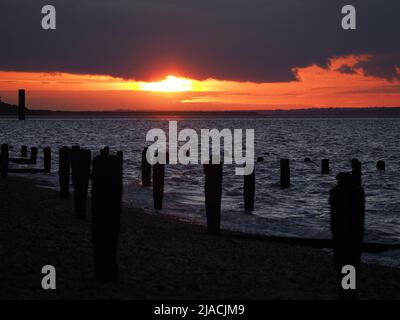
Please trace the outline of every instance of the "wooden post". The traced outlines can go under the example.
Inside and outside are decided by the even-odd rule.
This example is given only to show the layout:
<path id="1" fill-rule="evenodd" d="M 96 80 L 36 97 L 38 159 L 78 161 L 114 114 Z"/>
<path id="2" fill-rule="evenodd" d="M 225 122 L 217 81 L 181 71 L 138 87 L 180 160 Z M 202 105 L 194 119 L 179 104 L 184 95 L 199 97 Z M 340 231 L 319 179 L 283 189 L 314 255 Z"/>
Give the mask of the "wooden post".
<path id="1" fill-rule="evenodd" d="M 289 159 L 281 159 L 280 162 L 280 171 L 281 169 L 280 178 L 280 182 L 281 188 L 289 188 L 290 186 L 290 166 Z"/>
<path id="2" fill-rule="evenodd" d="M 19 89 L 18 92 L 19 99 L 18 112 L 18 116 L 19 120 L 25 120 L 25 90 L 23 89 Z"/>
<path id="3" fill-rule="evenodd" d="M 51 172 L 51 149 L 50 147 L 46 147 L 43 149 L 44 155 L 44 172 L 49 173 Z"/>
<path id="4" fill-rule="evenodd" d="M 70 149 L 65 146 L 59 149 L 59 176 L 60 192 L 60 196 L 63 200 L 64 199 L 68 198 L 69 194 L 70 169 Z"/>
<path id="5" fill-rule="evenodd" d="M 93 161 L 92 198 L 92 223 L 95 267 L 97 280 L 106 282 L 111 281 L 117 281 L 118 277 L 117 250 L 120 226 L 121 207 L 122 197 L 122 168 L 120 159 L 116 156 L 112 155 L 101 155 L 96 157 Z"/>
<path id="6" fill-rule="evenodd" d="M 85 218 L 86 214 L 86 206 L 90 173 L 91 154 L 90 150 L 80 149 L 76 149 L 71 155 L 72 174 L 73 180 L 74 193 L 75 213 L 77 217 L 81 218 Z"/>
<path id="7" fill-rule="evenodd" d="M 31 147 L 30 151 L 31 149 L 30 160 L 31 164 L 36 164 L 37 162 L 37 156 L 38 148 L 36 147 Z"/>
<path id="8" fill-rule="evenodd" d="M 365 198 L 364 189 L 360 186 L 356 184 L 357 182 L 350 173 L 341 173 L 337 175 L 338 185 L 332 188 L 330 192 L 331 222 L 331 226 L 334 255 L 334 262 L 336 271 L 338 292 L 341 299 L 356 299 L 357 291 L 352 289 L 344 290 L 341 284 L 343 276 L 342 271 L 343 266 L 350 265 L 354 267 L 356 271 L 356 280 L 358 277 L 358 270 L 360 265 L 361 255 L 361 250 L 364 232 L 365 208 Z"/>
<path id="9" fill-rule="evenodd" d="M 1 144 L 1 177 L 3 178 L 7 178 L 8 174 L 8 170 L 9 154 L 9 148 L 8 144 Z"/>
<path id="10" fill-rule="evenodd" d="M 321 164 L 321 173 L 324 174 L 329 174 L 330 172 L 330 168 L 329 159 L 322 159 Z"/>
<path id="11" fill-rule="evenodd" d="M 109 155 L 109 147 L 105 146 L 107 147 L 104 147 L 104 148 L 100 150 L 100 155 Z"/>
<path id="12" fill-rule="evenodd" d="M 146 157 L 147 149 L 148 149 L 146 146 L 142 152 L 141 167 L 142 185 L 145 186 L 151 186 L 151 166 L 148 162 Z"/>
<path id="13" fill-rule="evenodd" d="M 221 201 L 222 193 L 222 178 L 223 168 L 222 164 L 211 164 L 204 164 L 205 180 L 205 200 L 207 223 L 207 230 L 209 234 L 219 234 L 220 232 Z"/>
<path id="14" fill-rule="evenodd" d="M 165 172 L 165 164 L 161 164 L 157 163 L 153 166 L 153 193 L 154 209 L 159 210 L 161 210 L 163 205 L 164 182 Z"/>
<path id="15" fill-rule="evenodd" d="M 361 162 L 357 159 L 352 159 L 352 175 L 356 185 L 359 186 L 363 185 L 362 184 L 362 180 L 361 177 L 362 175 Z"/>
<path id="16" fill-rule="evenodd" d="M 377 162 L 377 170 L 381 171 L 385 171 L 386 167 L 385 166 L 385 161 L 381 160 Z"/>
<path id="17" fill-rule="evenodd" d="M 21 157 L 26 158 L 27 156 L 27 147 L 28 146 L 24 145 L 22 146 L 21 147 Z"/>
<path id="18" fill-rule="evenodd" d="M 249 175 L 244 175 L 244 198 L 245 210 L 248 211 L 253 211 L 254 209 L 255 189 L 255 168 L 252 173 Z"/>

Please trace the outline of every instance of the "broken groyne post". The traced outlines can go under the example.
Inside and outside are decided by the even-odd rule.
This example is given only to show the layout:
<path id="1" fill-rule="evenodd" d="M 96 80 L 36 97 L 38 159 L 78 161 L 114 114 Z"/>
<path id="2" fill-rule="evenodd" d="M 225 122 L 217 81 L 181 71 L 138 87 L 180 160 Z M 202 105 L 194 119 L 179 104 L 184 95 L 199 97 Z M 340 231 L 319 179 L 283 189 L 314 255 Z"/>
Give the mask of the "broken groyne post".
<path id="1" fill-rule="evenodd" d="M 60 196 L 63 200 L 64 199 L 68 198 L 69 194 L 70 169 L 70 149 L 65 146 L 59 149 L 59 174 L 60 192 Z"/>
<path id="2" fill-rule="evenodd" d="M 343 289 L 341 284 L 344 274 L 342 274 L 342 268 L 348 265 L 353 266 L 356 272 L 356 280 L 358 277 L 358 270 L 360 265 L 361 255 L 361 250 L 364 232 L 365 210 L 365 198 L 364 189 L 361 187 L 350 173 L 339 173 L 337 177 L 338 184 L 330 190 L 331 224 L 332 237 L 334 253 L 334 261 L 337 279 L 337 286 L 340 299 L 356 299 L 357 295 L 356 289 Z"/>
<path id="3" fill-rule="evenodd" d="M 92 196 L 92 224 L 96 280 L 105 282 L 112 281 L 117 281 L 118 275 L 117 250 L 120 226 L 121 207 L 122 195 L 122 168 L 120 159 L 116 156 L 112 155 L 101 155 L 96 157 L 93 161 Z"/>
<path id="4" fill-rule="evenodd" d="M 204 164 L 205 180 L 205 202 L 207 222 L 207 230 L 209 234 L 219 234 L 220 232 L 221 201 L 222 193 L 222 179 L 223 167 L 222 163 L 216 164 L 209 163 L 211 164 Z"/>
<path id="5" fill-rule="evenodd" d="M 330 172 L 330 166 L 329 159 L 322 159 L 321 162 L 321 173 L 324 174 L 329 174 Z"/>
<path id="6" fill-rule="evenodd" d="M 148 162 L 146 157 L 147 149 L 148 149 L 146 146 L 142 152 L 141 167 L 142 185 L 145 186 L 151 186 L 151 166 Z"/>
<path id="7" fill-rule="evenodd" d="M 21 157 L 26 158 L 28 153 L 27 148 L 27 147 L 28 146 L 25 145 L 21 146 Z"/>
<path id="8" fill-rule="evenodd" d="M 154 209 L 159 210 L 161 210 L 163 205 L 164 184 L 165 172 L 165 164 L 156 163 L 153 167 L 153 193 Z"/>
<path id="9" fill-rule="evenodd" d="M 381 171 L 385 171 L 386 167 L 385 165 L 385 161 L 381 160 L 378 161 L 376 167 L 377 165 L 377 170 Z"/>
<path id="10" fill-rule="evenodd" d="M 255 168 L 252 173 L 248 175 L 244 175 L 244 198 L 245 210 L 248 211 L 252 211 L 254 210 L 255 190 Z"/>
<path id="11" fill-rule="evenodd" d="M 289 188 L 290 186 L 290 164 L 289 159 L 281 159 L 280 162 L 280 182 L 281 188 Z"/>
<path id="12" fill-rule="evenodd" d="M 31 147 L 30 152 L 31 150 L 30 156 L 30 160 L 31 164 L 36 164 L 37 162 L 37 158 L 38 148 L 36 147 Z"/>
<path id="13" fill-rule="evenodd" d="M 91 152 L 90 150 L 82 149 L 76 149 L 71 154 L 71 158 L 72 176 L 74 191 L 74 195 L 75 213 L 77 217 L 81 218 L 85 218 L 86 214 L 86 206 L 90 174 Z"/>
<path id="14" fill-rule="evenodd" d="M 44 172 L 49 173 L 51 172 L 51 149 L 50 147 L 46 147 L 43 149 L 44 157 Z"/>
<path id="15" fill-rule="evenodd" d="M 8 144 L 1 144 L 0 150 L 1 152 L 1 177 L 3 178 L 7 178 L 8 174 L 9 153 L 9 148 Z"/>

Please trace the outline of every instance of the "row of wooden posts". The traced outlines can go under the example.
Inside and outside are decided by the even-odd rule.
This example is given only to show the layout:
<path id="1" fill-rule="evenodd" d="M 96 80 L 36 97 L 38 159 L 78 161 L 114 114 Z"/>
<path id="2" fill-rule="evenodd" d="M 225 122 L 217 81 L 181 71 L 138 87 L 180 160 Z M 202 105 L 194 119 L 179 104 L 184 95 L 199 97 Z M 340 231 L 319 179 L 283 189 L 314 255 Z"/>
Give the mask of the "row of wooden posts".
<path id="1" fill-rule="evenodd" d="M 82 218 L 86 216 L 87 197 L 90 177 L 92 181 L 92 223 L 95 265 L 97 279 L 103 281 L 112 281 L 117 279 L 117 257 L 116 253 L 120 224 L 122 193 L 122 181 L 123 155 L 121 151 L 115 155 L 111 155 L 108 147 L 103 148 L 98 155 L 91 162 L 91 151 L 76 146 L 71 147 L 63 147 L 59 149 L 59 172 L 60 194 L 61 198 L 66 199 L 69 195 L 70 177 L 72 177 L 74 196 L 75 213 L 77 217 Z M 330 191 L 331 219 L 331 224 L 334 253 L 334 258 L 338 281 L 341 277 L 341 266 L 349 264 L 358 268 L 361 256 L 361 247 L 364 230 L 364 210 L 365 206 L 364 191 L 361 185 L 361 162 L 356 159 L 352 159 L 352 173 L 341 173 L 337 176 L 338 184 Z M 205 180 L 205 202 L 208 233 L 216 235 L 220 233 L 221 202 L 222 190 L 223 164 L 204 164 Z M 162 209 L 165 173 L 165 164 L 150 165 L 146 160 L 146 147 L 142 153 L 141 171 L 142 175 L 142 185 L 146 187 L 153 186 L 154 209 Z M 8 161 L 31 164 L 36 164 L 37 148 L 31 148 L 31 157 L 27 159 L 27 146 L 22 146 L 21 151 L 21 158 L 8 158 L 8 145 L 1 145 L 1 156 L 2 176 L 7 177 L 7 171 L 11 171 L 8 167 Z M 254 210 L 255 186 L 255 171 L 250 175 L 244 176 L 244 201 L 246 210 Z M 280 162 L 281 173 L 280 178 L 281 188 L 290 188 L 290 161 L 283 158 Z M 51 148 L 44 148 L 45 165 L 41 172 L 50 172 L 51 164 Z M 354 298 L 354 291 L 348 291 L 342 290 L 338 282 L 338 289 L 342 298 Z M 330 172 L 328 159 L 323 159 L 321 163 L 321 173 L 326 174 Z M 377 170 L 385 170 L 385 162 L 380 160 L 377 164 Z"/>

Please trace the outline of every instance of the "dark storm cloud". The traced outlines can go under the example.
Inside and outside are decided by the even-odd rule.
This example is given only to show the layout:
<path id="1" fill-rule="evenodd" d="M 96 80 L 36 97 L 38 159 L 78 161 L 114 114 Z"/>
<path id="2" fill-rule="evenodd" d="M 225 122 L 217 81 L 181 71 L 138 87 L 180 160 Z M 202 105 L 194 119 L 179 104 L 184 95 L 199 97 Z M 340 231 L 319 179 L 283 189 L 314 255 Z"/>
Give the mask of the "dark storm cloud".
<path id="1" fill-rule="evenodd" d="M 164 76 L 167 72 L 176 73 L 198 79 L 212 78 L 232 80 L 264 82 L 296 80 L 296 75 L 293 69 L 314 64 L 327 67 L 329 58 L 342 55 L 368 53 L 376 55 L 376 59 L 358 64 L 369 75 L 397 79 L 395 66 L 400 64 L 400 43 L 398 39 L 400 27 L 400 0 L 354 0 L 350 1 L 282 0 L 269 1 L 263 0 L 96 0 L 65 1 L 2 0 L 0 6 L 0 70 L 40 71 L 103 74 L 141 80 Z M 345 31 L 341 29 L 341 7 L 349 2 L 357 7 L 357 31 Z M 49 2 L 57 8 L 57 31 L 45 31 L 41 29 L 41 7 Z"/>

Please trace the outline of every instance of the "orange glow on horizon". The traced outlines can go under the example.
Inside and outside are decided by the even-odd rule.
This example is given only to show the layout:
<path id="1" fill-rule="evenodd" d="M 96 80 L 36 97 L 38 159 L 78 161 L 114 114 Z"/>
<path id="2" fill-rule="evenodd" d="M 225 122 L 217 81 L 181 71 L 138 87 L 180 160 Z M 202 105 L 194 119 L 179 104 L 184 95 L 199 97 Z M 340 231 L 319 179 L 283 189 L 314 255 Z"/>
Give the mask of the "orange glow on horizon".
<path id="1" fill-rule="evenodd" d="M 164 92 L 187 92 L 193 90 L 193 81 L 189 79 L 177 77 L 172 75 L 168 75 L 164 80 L 157 82 L 139 82 L 137 85 L 137 89 L 141 91 Z"/>
<path id="2" fill-rule="evenodd" d="M 385 79 L 366 76 L 362 70 L 356 68 L 350 73 L 342 73 L 338 71 L 344 65 L 352 68 L 360 61 L 369 60 L 368 55 L 352 56 L 332 58 L 328 68 L 312 65 L 294 70 L 298 76 L 298 81 L 271 83 L 259 83 L 209 79 L 201 81 L 172 75 L 168 75 L 164 80 L 153 82 L 134 81 L 105 75 L 90 75 L 78 74 L 0 71 L 0 96 L 4 102 L 17 103 L 17 90 L 24 87 L 27 91 L 27 102 L 29 107 L 62 110 L 113 110 L 117 109 L 142 110 L 249 110 L 311 108 L 316 107 L 368 107 L 373 106 L 400 107 L 400 80 L 389 81 Z"/>

